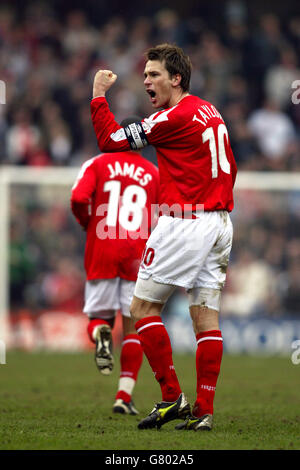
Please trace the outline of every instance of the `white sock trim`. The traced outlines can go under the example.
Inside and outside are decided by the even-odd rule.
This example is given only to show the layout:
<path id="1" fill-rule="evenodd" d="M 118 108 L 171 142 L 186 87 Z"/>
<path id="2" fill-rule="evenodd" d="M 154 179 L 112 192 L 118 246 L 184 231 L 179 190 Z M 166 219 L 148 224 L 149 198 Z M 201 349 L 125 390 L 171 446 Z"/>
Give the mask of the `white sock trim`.
<path id="1" fill-rule="evenodd" d="M 123 391 L 127 393 L 127 394 L 131 396 L 132 394 L 135 383 L 135 380 L 129 377 L 120 377 L 118 387 L 118 391 Z"/>
<path id="2" fill-rule="evenodd" d="M 200 338 L 197 342 L 198 345 L 201 342 L 208 340 L 214 340 L 223 341 L 223 338 L 219 337 L 208 336 L 206 337 Z"/>
<path id="3" fill-rule="evenodd" d="M 124 340 L 122 343 L 122 346 L 128 343 L 135 343 L 140 345 L 141 344 L 139 340 L 140 339 L 126 339 L 128 340 Z"/>
<path id="4" fill-rule="evenodd" d="M 164 326 L 163 323 L 164 322 L 153 322 L 149 323 L 143 326 L 138 329 L 137 328 L 137 333 L 139 333 L 146 328 L 148 328 L 148 327 L 157 325 Z"/>

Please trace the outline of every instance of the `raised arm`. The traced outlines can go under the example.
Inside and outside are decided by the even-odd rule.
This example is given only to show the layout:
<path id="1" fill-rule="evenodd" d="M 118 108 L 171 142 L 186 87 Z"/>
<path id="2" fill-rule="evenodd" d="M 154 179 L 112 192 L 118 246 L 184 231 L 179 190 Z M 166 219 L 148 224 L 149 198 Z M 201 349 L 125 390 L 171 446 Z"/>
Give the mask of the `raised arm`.
<path id="1" fill-rule="evenodd" d="M 91 114 L 93 124 L 99 147 L 102 152 L 114 152 L 118 151 L 135 150 L 145 147 L 148 143 L 144 130 L 141 123 L 135 123 L 123 128 L 116 122 L 114 116 L 111 112 L 105 97 L 106 93 L 115 82 L 118 77 L 112 71 L 104 70 L 100 70 L 95 74 L 93 89 L 93 98 L 91 102 Z"/>

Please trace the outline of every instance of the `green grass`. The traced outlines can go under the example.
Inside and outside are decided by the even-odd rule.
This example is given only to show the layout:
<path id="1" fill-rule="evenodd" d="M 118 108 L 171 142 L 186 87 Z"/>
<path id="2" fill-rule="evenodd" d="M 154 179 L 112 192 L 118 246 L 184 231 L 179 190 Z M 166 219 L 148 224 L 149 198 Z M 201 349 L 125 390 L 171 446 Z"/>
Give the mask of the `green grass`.
<path id="1" fill-rule="evenodd" d="M 137 430 L 138 417 L 114 415 L 111 410 L 117 384 L 119 369 L 117 365 L 112 376 L 105 377 L 98 373 L 93 360 L 93 352 L 79 354 L 7 352 L 7 365 L 0 365 L 0 449 L 52 450 L 56 449 L 83 450 L 89 449 L 106 450 L 149 450 L 250 449 L 300 449 L 300 367 L 292 364 L 290 358 L 274 357 L 224 356 L 215 399 L 214 428 L 212 432 L 179 432 L 174 430 L 175 422 L 168 423 L 160 430 Z M 150 412 L 155 402 L 161 399 L 160 390 L 145 359 L 135 391 L 135 403 L 141 418 Z M 174 355 L 174 362 L 182 388 L 191 402 L 195 399 L 195 360 L 193 355 Z"/>

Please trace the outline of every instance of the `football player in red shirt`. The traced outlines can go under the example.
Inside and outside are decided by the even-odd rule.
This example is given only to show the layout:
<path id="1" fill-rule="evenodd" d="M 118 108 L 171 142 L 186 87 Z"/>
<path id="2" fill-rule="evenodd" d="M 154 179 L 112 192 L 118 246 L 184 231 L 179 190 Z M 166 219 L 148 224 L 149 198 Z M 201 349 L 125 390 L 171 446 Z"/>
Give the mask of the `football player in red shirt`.
<path id="1" fill-rule="evenodd" d="M 138 152 L 130 150 L 126 152 L 98 155 L 83 164 L 72 190 L 71 201 L 72 211 L 78 222 L 87 232 L 85 252 L 85 267 L 87 279 L 85 289 L 85 299 L 84 312 L 89 316 L 88 333 L 91 341 L 95 343 L 95 361 L 100 372 L 105 375 L 111 374 L 114 363 L 112 348 L 112 331 L 116 312 L 121 309 L 123 326 L 123 339 L 120 359 L 121 367 L 118 389 L 112 411 L 134 415 L 138 413 L 132 401 L 132 394 L 139 370 L 142 363 L 143 352 L 139 338 L 130 315 L 130 307 L 139 266 L 143 251 L 150 232 L 155 213 L 151 211 L 151 206 L 158 203 L 158 169 Z M 123 122 L 125 126 L 140 119 L 132 116 Z"/>
<path id="2" fill-rule="evenodd" d="M 110 70 L 100 70 L 95 74 L 91 107 L 92 119 L 99 146 L 104 151 L 122 151 L 139 148 L 152 144 L 156 147 L 160 177 L 160 215 L 158 223 L 148 240 L 139 272 L 131 308 L 131 314 L 144 351 L 162 391 L 162 402 L 158 403 L 149 415 L 138 424 L 139 429 L 158 427 L 171 420 L 181 418 L 186 419 L 176 429 L 211 430 L 213 423 L 213 401 L 222 358 L 222 337 L 219 325 L 220 294 L 225 282 L 226 273 L 232 242 L 232 226 L 229 214 L 233 207 L 233 189 L 237 170 L 224 120 L 218 111 L 211 103 L 189 94 L 191 67 L 190 60 L 178 46 L 163 44 L 147 50 L 144 74 L 144 85 L 155 110 L 154 114 L 138 123 L 123 127 L 116 122 L 104 95 L 118 77 Z M 170 340 L 160 316 L 163 306 L 177 285 L 186 289 L 197 343 L 196 359 L 197 381 L 197 396 L 192 410 L 181 388 L 174 368 Z"/>

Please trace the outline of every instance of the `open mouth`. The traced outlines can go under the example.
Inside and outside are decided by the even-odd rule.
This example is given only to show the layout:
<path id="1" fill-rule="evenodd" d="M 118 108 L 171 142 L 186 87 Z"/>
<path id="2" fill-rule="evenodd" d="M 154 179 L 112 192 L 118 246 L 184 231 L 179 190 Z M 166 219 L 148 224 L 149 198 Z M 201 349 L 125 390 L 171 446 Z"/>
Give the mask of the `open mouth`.
<path id="1" fill-rule="evenodd" d="M 147 90 L 148 95 L 149 94 L 151 101 L 151 102 L 155 102 L 156 93 L 152 90 Z"/>

